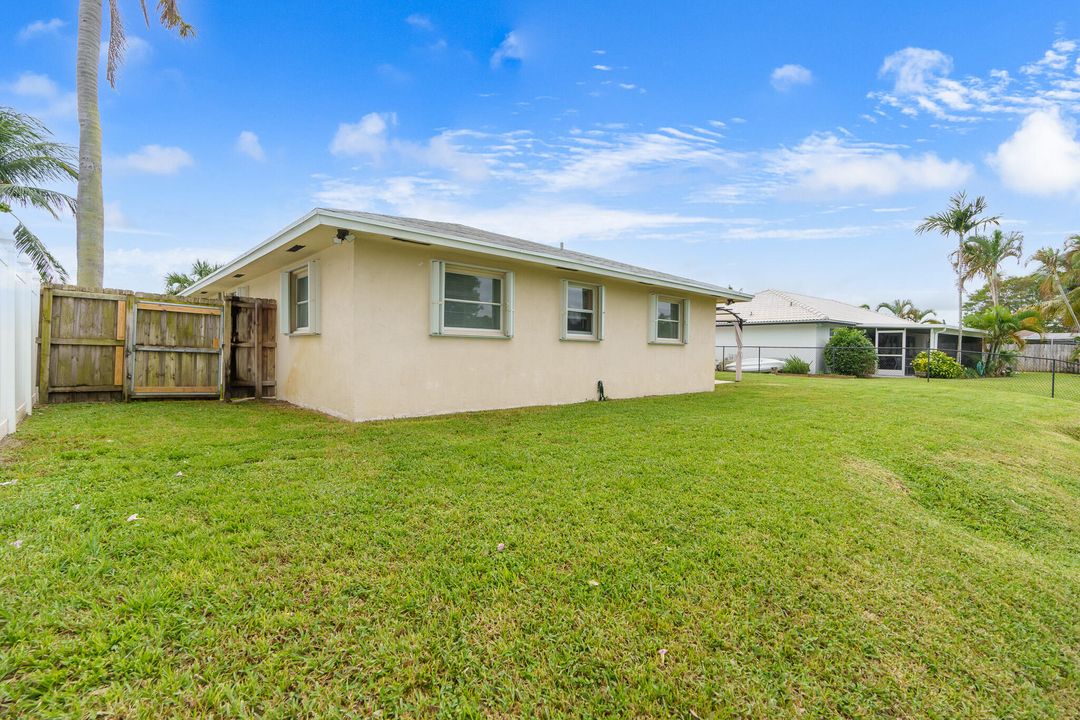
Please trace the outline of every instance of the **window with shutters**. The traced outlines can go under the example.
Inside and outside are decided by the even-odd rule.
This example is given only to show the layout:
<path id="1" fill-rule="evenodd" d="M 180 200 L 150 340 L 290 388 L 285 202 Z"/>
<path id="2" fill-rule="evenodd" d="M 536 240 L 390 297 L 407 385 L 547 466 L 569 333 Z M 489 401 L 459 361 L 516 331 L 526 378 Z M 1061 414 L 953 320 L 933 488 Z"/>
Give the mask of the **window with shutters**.
<path id="1" fill-rule="evenodd" d="M 654 343 L 667 344 L 685 344 L 687 340 L 687 327 L 689 308 L 689 301 L 685 299 L 659 295 L 651 295 L 650 341 Z"/>
<path id="2" fill-rule="evenodd" d="M 297 268 L 281 273 L 280 320 L 280 331 L 287 335 L 312 335 L 319 334 L 319 263 L 314 259 Z"/>
<path id="3" fill-rule="evenodd" d="M 445 263 L 436 261 L 433 265 L 433 277 L 432 292 L 433 301 L 432 334 L 507 338 L 512 336 L 513 298 L 513 272 Z"/>
<path id="4" fill-rule="evenodd" d="M 291 296 L 291 332 L 306 332 L 310 330 L 310 311 L 309 274 L 306 268 L 294 271 L 290 274 Z"/>
<path id="5" fill-rule="evenodd" d="M 582 283 L 571 281 L 563 281 L 562 340 L 603 340 L 603 315 L 604 289 L 601 285 Z"/>

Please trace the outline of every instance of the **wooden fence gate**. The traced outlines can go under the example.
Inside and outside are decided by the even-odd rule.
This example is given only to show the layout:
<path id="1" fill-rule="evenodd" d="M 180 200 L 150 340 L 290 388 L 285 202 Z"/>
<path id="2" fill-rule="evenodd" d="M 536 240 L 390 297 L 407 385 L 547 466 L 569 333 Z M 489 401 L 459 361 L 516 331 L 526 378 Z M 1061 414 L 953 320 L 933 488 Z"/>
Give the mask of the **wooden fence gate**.
<path id="1" fill-rule="evenodd" d="M 89 291 L 68 286 L 45 286 L 42 290 L 38 367 L 39 403 L 165 397 L 265 397 L 274 395 L 274 372 L 276 301 L 230 297 L 212 300 L 135 293 L 121 290 Z"/>
<path id="2" fill-rule="evenodd" d="M 257 298 L 233 297 L 228 299 L 225 317 L 224 373 L 226 378 L 226 398 L 263 397 L 274 397 L 276 393 L 276 301 Z"/>

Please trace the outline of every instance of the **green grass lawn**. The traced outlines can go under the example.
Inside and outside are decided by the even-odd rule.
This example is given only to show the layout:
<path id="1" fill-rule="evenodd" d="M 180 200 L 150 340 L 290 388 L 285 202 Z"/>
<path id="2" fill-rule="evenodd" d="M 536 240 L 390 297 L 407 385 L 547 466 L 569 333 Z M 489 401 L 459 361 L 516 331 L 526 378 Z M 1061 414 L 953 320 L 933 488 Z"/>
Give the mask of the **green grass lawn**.
<path id="1" fill-rule="evenodd" d="M 181 402 L 54 406 L 39 410 L 1 450 L 0 501 L 0 715 L 11 717 L 356 717 L 381 713 L 383 717 L 1078 717 L 1080 707 L 1080 404 L 966 384 L 748 376 L 741 385 L 720 385 L 714 393 L 355 425 L 283 406 Z"/>

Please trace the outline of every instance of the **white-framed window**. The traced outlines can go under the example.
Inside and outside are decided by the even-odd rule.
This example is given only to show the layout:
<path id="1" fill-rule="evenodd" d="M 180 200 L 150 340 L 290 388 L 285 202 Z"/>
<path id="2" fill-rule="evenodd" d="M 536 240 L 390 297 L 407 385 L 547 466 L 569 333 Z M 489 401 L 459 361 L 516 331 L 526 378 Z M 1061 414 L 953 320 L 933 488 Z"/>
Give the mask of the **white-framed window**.
<path id="1" fill-rule="evenodd" d="M 667 344 L 687 344 L 689 337 L 689 319 L 690 303 L 688 299 L 655 294 L 651 294 L 649 303 L 650 307 L 649 338 L 650 343 Z"/>
<path id="2" fill-rule="evenodd" d="M 475 266 L 433 261 L 431 273 L 431 334 L 483 337 L 508 338 L 513 336 L 514 298 L 514 272 Z"/>
<path id="3" fill-rule="evenodd" d="M 280 330 L 284 335 L 307 335 L 320 333 L 319 320 L 320 313 L 319 294 L 319 266 L 317 260 L 310 260 L 305 264 L 291 270 L 281 273 L 281 296 L 278 310 Z"/>
<path id="4" fill-rule="evenodd" d="M 561 338 L 565 340 L 602 340 L 604 336 L 604 286 L 601 285 L 562 280 L 562 289 Z"/>

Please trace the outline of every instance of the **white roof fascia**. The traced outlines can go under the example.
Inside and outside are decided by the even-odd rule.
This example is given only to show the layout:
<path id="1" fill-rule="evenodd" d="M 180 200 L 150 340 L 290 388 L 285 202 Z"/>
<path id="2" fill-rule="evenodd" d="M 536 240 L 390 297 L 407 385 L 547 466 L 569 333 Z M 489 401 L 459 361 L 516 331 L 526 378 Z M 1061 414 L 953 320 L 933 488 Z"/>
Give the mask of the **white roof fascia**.
<path id="1" fill-rule="evenodd" d="M 324 210 L 316 209 L 243 255 L 232 261 L 218 271 L 185 290 L 183 295 L 190 295 L 283 246 L 304 233 L 322 224 L 378 235 L 386 235 L 389 230 L 398 238 L 426 244 L 486 254 L 637 282 L 647 285 L 707 295 L 714 298 L 751 299 L 752 295 L 743 292 L 694 283 L 686 283 L 627 272 L 540 252 L 509 248 L 473 239 L 467 239 L 444 233 L 424 232 L 389 223 L 376 223 Z"/>

